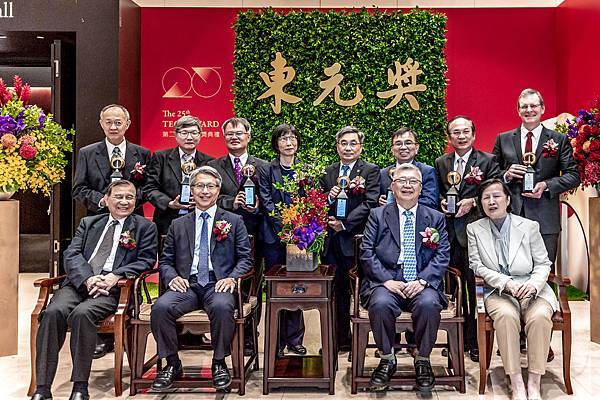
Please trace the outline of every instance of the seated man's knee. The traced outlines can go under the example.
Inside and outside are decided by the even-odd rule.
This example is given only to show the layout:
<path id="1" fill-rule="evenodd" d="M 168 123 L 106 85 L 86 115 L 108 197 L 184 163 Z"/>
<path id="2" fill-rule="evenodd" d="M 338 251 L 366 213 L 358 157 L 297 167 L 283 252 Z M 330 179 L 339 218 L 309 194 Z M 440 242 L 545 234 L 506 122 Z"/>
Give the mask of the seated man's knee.
<path id="1" fill-rule="evenodd" d="M 159 297 L 156 301 L 152 306 L 151 311 L 151 319 L 159 319 L 171 314 L 173 309 L 173 302 L 167 301 L 165 297 Z"/>
<path id="2" fill-rule="evenodd" d="M 67 310 L 57 307 L 51 303 L 40 315 L 39 320 L 41 322 L 45 320 L 48 322 L 55 321 L 66 321 L 68 316 Z"/>
<path id="3" fill-rule="evenodd" d="M 439 293 L 433 289 L 430 290 L 426 289 L 420 292 L 415 300 L 414 313 L 424 313 L 428 314 L 435 313 L 440 313 L 443 308 L 440 302 Z"/>
<path id="4" fill-rule="evenodd" d="M 82 321 L 88 321 L 94 323 L 94 318 L 93 313 L 91 309 L 87 307 L 85 307 L 80 304 L 80 305 L 74 308 L 68 316 L 67 322 L 69 326 L 73 327 L 71 326 L 78 324 Z"/>
<path id="5" fill-rule="evenodd" d="M 222 316 L 233 315 L 235 310 L 235 300 L 232 294 L 228 293 L 216 293 L 211 304 L 211 308 L 210 313 L 214 315 L 224 315 Z"/>
<path id="6" fill-rule="evenodd" d="M 374 290 L 370 298 L 368 303 L 368 307 L 369 315 L 375 315 L 388 312 L 392 312 L 395 306 L 395 300 L 392 294 L 386 289 L 382 287 Z"/>

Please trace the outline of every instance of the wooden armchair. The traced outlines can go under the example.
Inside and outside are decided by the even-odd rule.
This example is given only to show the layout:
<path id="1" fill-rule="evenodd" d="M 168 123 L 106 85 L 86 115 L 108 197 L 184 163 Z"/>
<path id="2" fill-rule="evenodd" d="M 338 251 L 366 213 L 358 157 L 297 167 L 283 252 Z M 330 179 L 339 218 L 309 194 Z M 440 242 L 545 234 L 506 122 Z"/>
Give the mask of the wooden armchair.
<path id="1" fill-rule="evenodd" d="M 447 308 L 442 311 L 439 329 L 447 332 L 448 342 L 434 346 L 447 348 L 449 352 L 447 374 L 443 376 L 435 376 L 436 384 L 455 386 L 460 393 L 465 393 L 465 374 L 464 351 L 463 328 L 464 320 L 461 309 L 462 294 L 461 289 L 460 272 L 454 268 L 449 268 L 446 279 L 446 288 L 451 286 L 447 284 L 450 278 L 455 281 L 454 289 L 451 294 L 446 290 L 449 304 Z M 375 347 L 368 344 L 371 327 L 367 310 L 360 305 L 359 295 L 361 280 L 360 259 L 359 255 L 362 235 L 355 235 L 354 240 L 354 266 L 349 273 L 352 282 L 354 299 L 351 319 L 353 328 L 352 337 L 352 362 L 351 393 L 356 395 L 358 388 L 368 388 L 370 384 L 370 375 L 365 374 L 364 368 L 365 354 L 367 347 Z M 415 376 L 396 375 L 391 380 L 389 386 L 415 386 Z M 396 331 L 401 332 L 412 327 L 411 313 L 404 312 L 396 320 Z"/>
<path id="2" fill-rule="evenodd" d="M 129 279 L 123 278 L 118 281 L 118 285 L 121 289 L 118 307 L 115 313 L 101 321 L 100 320 L 98 333 L 113 333 L 115 338 L 114 355 L 114 380 L 115 396 L 119 397 L 122 393 L 122 366 L 124 349 L 126 353 L 131 367 L 132 361 L 130 350 L 131 339 L 130 332 L 131 318 L 127 311 L 129 309 L 131 294 L 131 289 L 134 283 L 134 279 Z M 65 279 L 66 275 L 53 278 L 47 278 L 39 279 L 34 282 L 34 286 L 40 288 L 37 302 L 31 315 L 30 345 L 31 359 L 31 376 L 30 385 L 28 391 L 28 396 L 32 396 L 36 388 L 35 366 L 36 362 L 36 338 L 39 326 L 39 315 L 47 306 L 51 295 L 54 289 L 54 286 L 58 285 Z"/>
<path id="3" fill-rule="evenodd" d="M 562 331 L 563 363 L 563 373 L 565 389 L 567 394 L 572 395 L 573 391 L 570 376 L 570 364 L 572 339 L 571 326 L 571 314 L 566 293 L 566 288 L 570 283 L 569 277 L 563 277 L 551 273 L 548 278 L 548 283 L 558 292 L 559 308 L 552 316 L 553 326 L 552 331 Z M 484 280 L 476 276 L 477 315 L 479 356 L 480 377 L 479 386 L 479 394 L 484 394 L 486 385 L 487 374 L 491 361 L 494 339 L 494 333 L 493 322 L 485 310 L 484 301 Z"/>
<path id="4" fill-rule="evenodd" d="M 246 383 L 252 370 L 258 370 L 258 304 L 261 300 L 254 267 L 250 271 L 237 279 L 237 288 L 250 287 L 247 297 L 244 290 L 237 290 L 237 303 L 234 317 L 236 326 L 231 350 L 232 364 L 232 381 L 231 388 L 237 389 L 239 395 L 244 395 Z M 135 395 L 141 389 L 150 387 L 155 376 L 154 366 L 161 367 L 156 353 L 146 361 L 145 356 L 148 336 L 151 332 L 150 318 L 153 301 L 149 294 L 146 283 L 148 277 L 158 273 L 158 269 L 143 273 L 135 282 L 134 287 L 135 298 L 134 315 L 132 320 L 133 356 L 130 390 L 130 395 Z M 179 334 L 191 333 L 195 335 L 210 333 L 210 322 L 207 314 L 201 310 L 197 310 L 184 315 L 177 320 Z M 184 368 L 184 375 L 174 381 L 173 388 L 212 388 L 212 380 L 210 372 L 206 372 L 198 368 Z M 253 330 L 254 353 L 246 362 L 244 355 L 244 332 L 246 323 L 250 323 Z M 180 345 L 180 349 L 191 350 L 207 350 L 212 351 L 210 344 L 200 344 L 198 345 Z M 145 303 L 139 303 L 140 295 L 143 291 Z M 159 295 L 165 290 L 159 282 Z M 251 248 L 253 249 L 253 239 L 250 235 Z"/>

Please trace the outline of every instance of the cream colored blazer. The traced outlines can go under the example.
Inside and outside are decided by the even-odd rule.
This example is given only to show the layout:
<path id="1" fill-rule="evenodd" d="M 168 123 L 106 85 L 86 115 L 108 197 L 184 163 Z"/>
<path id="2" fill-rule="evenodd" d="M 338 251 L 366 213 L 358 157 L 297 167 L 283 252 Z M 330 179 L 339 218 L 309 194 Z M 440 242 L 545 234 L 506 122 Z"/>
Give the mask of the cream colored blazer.
<path id="1" fill-rule="evenodd" d="M 508 268 L 510 276 L 501 273 L 498 263 L 498 256 L 496 252 L 494 238 L 492 233 L 489 218 L 483 218 L 467 225 L 468 250 L 470 267 L 476 275 L 482 278 L 488 286 L 496 290 L 501 294 L 507 282 L 512 279 L 520 283 L 528 282 L 537 289 L 537 295 L 547 300 L 555 311 L 558 309 L 558 301 L 553 291 L 547 283 L 551 265 L 537 222 L 515 215 L 511 213 L 510 240 L 509 247 Z"/>

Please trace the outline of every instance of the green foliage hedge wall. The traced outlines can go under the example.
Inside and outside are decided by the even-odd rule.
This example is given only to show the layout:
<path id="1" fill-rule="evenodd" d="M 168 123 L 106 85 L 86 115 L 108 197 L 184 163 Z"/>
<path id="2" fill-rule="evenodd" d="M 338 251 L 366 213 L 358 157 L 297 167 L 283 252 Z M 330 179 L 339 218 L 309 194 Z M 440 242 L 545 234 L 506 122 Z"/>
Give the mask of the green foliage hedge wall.
<path id="1" fill-rule="evenodd" d="M 302 153 L 312 147 L 318 148 L 324 162 L 330 163 L 337 160 L 334 135 L 342 126 L 355 125 L 366 134 L 362 159 L 384 166 L 394 161 L 390 150 L 391 134 L 403 125 L 413 128 L 419 135 L 420 148 L 418 159 L 432 165 L 435 158 L 443 154 L 446 143 L 444 128 L 446 119 L 445 91 L 446 87 L 445 73 L 447 68 L 443 51 L 446 43 L 446 15 L 416 9 L 406 13 L 359 10 L 354 12 L 291 11 L 284 13 L 267 9 L 259 11 L 241 11 L 235 24 L 234 83 L 234 108 L 236 116 L 248 118 L 252 126 L 251 154 L 266 159 L 272 159 L 274 154 L 270 147 L 271 132 L 279 123 L 293 124 L 303 135 Z M 427 85 L 427 91 L 414 93 L 421 110 L 413 110 L 405 97 L 394 107 L 385 109 L 392 99 L 377 98 L 377 92 L 393 89 L 388 83 L 388 69 L 395 70 L 394 61 L 404 64 L 409 57 L 418 62 L 423 73 L 418 76 L 417 83 Z M 276 114 L 271 107 L 274 98 L 256 99 L 269 88 L 258 74 L 272 72 L 276 52 L 280 52 L 290 66 L 295 69 L 295 79 L 284 87 L 284 92 L 303 99 L 296 104 L 282 103 L 280 114 Z M 344 79 L 340 85 L 342 99 L 353 99 L 357 85 L 365 98 L 355 106 L 345 107 L 335 104 L 333 92 L 318 106 L 312 104 L 324 90 L 318 84 L 327 78 L 323 69 L 339 61 Z"/>

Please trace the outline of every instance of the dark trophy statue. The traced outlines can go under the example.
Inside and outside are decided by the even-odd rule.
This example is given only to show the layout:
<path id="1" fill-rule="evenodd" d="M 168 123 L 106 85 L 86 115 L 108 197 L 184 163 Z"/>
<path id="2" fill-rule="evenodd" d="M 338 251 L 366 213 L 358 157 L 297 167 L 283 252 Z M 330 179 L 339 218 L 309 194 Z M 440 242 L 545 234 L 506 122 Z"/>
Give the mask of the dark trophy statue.
<path id="1" fill-rule="evenodd" d="M 523 163 L 528 167 L 523 178 L 523 184 L 522 193 L 532 193 L 536 183 L 535 180 L 535 171 L 533 168 L 533 164 L 535 164 L 536 158 L 535 154 L 532 152 L 528 152 L 522 155 Z"/>
<path id="2" fill-rule="evenodd" d="M 125 160 L 122 156 L 116 155 L 115 155 L 111 158 L 110 163 L 111 167 L 113 171 L 110 177 L 111 182 L 112 182 L 124 179 L 123 178 L 121 171 L 125 164 Z"/>
<path id="3" fill-rule="evenodd" d="M 457 171 L 452 171 L 447 174 L 447 182 L 451 185 L 446 195 L 447 209 L 447 214 L 455 215 L 457 211 L 457 203 L 460 201 L 457 187 L 463 179 Z"/>
<path id="4" fill-rule="evenodd" d="M 242 187 L 243 191 L 245 195 L 245 205 L 251 207 L 255 207 L 256 205 L 255 196 L 256 198 L 256 186 L 251 178 L 255 175 L 256 170 L 254 166 L 255 165 L 247 164 L 242 168 L 242 175 L 246 177 L 246 179 Z"/>
<path id="5" fill-rule="evenodd" d="M 348 201 L 348 197 L 346 193 L 346 189 L 349 185 L 349 176 L 341 176 L 337 178 L 337 183 L 341 190 L 337 196 L 335 202 L 335 215 L 336 219 L 343 219 L 347 218 L 348 211 L 348 207 L 347 203 Z"/>

